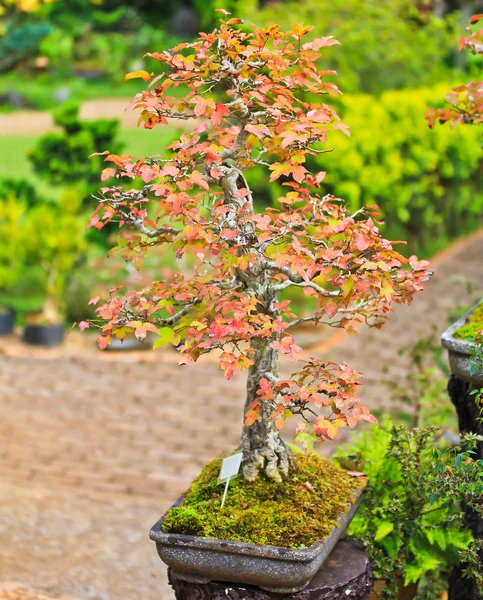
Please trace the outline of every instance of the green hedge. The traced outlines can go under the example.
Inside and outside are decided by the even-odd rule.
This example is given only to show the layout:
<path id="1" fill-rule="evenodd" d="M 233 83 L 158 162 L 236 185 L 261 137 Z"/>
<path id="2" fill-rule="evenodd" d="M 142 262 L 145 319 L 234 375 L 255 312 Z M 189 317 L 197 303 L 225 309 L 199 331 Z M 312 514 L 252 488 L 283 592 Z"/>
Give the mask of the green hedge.
<path id="1" fill-rule="evenodd" d="M 438 103 L 450 86 L 443 85 L 424 89 L 385 92 L 379 98 L 363 95 L 343 96 L 341 112 L 343 119 L 351 128 L 351 138 L 342 135 L 332 136 L 331 141 L 335 148 L 333 153 L 322 155 L 317 164 L 328 172 L 324 183 L 328 191 L 348 200 L 353 208 L 374 204 L 380 205 L 387 223 L 385 231 L 390 238 L 407 240 L 410 251 L 420 250 L 433 251 L 442 247 L 451 239 L 465 234 L 480 224 L 483 206 L 481 134 L 476 127 L 463 127 L 452 129 L 447 125 L 429 130 L 424 117 L 428 108 Z"/>
<path id="2" fill-rule="evenodd" d="M 483 180 L 481 144 L 481 133 L 478 128 L 461 126 L 453 129 L 446 125 L 430 130 L 424 118 L 428 107 L 442 105 L 441 100 L 452 84 L 441 84 L 431 88 L 387 92 L 378 97 L 366 95 L 351 95 L 343 96 L 337 109 L 343 121 L 350 126 L 351 134 L 350 138 L 337 131 L 329 135 L 327 148 L 334 148 L 333 152 L 322 154 L 306 167 L 313 171 L 323 170 L 327 173 L 320 190 L 322 194 L 331 193 L 348 201 L 354 211 L 364 205 L 379 205 L 386 223 L 382 227 L 384 234 L 390 239 L 407 241 L 409 246 L 397 248 L 404 254 L 418 252 L 428 255 L 446 246 L 451 240 L 469 233 L 483 223 Z M 279 183 L 267 185 L 263 167 L 250 170 L 248 178 L 258 204 L 274 203 L 287 190 Z"/>

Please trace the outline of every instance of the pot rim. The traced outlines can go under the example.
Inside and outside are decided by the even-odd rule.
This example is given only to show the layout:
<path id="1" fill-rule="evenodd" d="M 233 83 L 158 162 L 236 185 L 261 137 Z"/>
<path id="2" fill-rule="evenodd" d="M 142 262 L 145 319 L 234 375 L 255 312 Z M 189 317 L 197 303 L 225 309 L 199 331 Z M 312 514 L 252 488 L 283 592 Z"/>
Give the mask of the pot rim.
<path id="1" fill-rule="evenodd" d="M 181 546 L 199 549 L 253 556 L 260 558 L 269 558 L 287 561 L 309 562 L 316 558 L 334 536 L 348 523 L 353 519 L 360 505 L 364 488 L 354 489 L 352 495 L 352 500 L 347 503 L 347 510 L 340 514 L 330 534 L 325 538 L 316 542 L 307 548 L 303 549 L 295 549 L 250 543 L 216 539 L 190 535 L 162 532 L 161 529 L 166 513 L 159 519 L 151 529 L 149 535 L 150 539 L 165 546 Z M 182 503 L 185 496 L 181 496 L 171 508 L 178 506 Z"/>
<path id="2" fill-rule="evenodd" d="M 26 323 L 24 327 L 24 330 L 31 329 L 58 329 L 62 327 L 64 330 L 66 326 L 66 321 L 61 321 L 63 322 L 44 324 L 30 324 Z"/>
<path id="3" fill-rule="evenodd" d="M 462 354 L 469 355 L 470 353 L 470 349 L 476 345 L 472 342 L 455 338 L 453 334 L 455 330 L 461 327 L 465 324 L 467 319 L 474 311 L 477 308 L 483 303 L 483 299 L 482 299 L 473 305 L 471 309 L 467 312 L 459 319 L 444 331 L 441 336 L 441 344 L 450 351 Z"/>

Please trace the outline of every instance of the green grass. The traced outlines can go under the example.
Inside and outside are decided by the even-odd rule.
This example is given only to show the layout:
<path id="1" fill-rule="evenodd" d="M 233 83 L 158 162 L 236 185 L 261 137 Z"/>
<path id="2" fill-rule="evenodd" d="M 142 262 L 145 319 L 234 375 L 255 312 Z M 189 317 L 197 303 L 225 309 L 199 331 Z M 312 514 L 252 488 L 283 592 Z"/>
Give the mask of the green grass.
<path id="1" fill-rule="evenodd" d="M 0 177 L 25 178 L 34 184 L 40 195 L 47 197 L 58 197 L 62 190 L 58 187 L 53 186 L 46 182 L 35 173 L 27 155 L 29 150 L 36 145 L 39 136 L 25 135 L 0 137 Z M 124 152 L 131 154 L 135 157 L 148 156 L 161 153 L 177 134 L 177 129 L 169 127 L 161 127 L 153 130 L 135 129 L 123 130 L 120 134 L 120 139 L 124 145 Z"/>

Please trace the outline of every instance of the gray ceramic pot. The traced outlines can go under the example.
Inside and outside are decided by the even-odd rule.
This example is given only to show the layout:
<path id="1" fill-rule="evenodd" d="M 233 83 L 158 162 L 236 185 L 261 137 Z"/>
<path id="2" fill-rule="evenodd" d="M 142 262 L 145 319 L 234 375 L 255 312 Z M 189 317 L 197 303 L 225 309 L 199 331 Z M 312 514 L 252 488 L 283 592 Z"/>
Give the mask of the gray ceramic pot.
<path id="1" fill-rule="evenodd" d="M 357 490 L 346 512 L 342 513 L 330 535 L 325 539 L 317 542 L 308 548 L 296 550 L 272 546 L 260 546 L 254 544 L 220 540 L 179 534 L 163 533 L 161 529 L 164 517 L 159 520 L 150 531 L 150 538 L 155 541 L 158 553 L 162 561 L 169 566 L 176 577 L 183 580 L 199 583 L 207 583 L 211 581 L 224 581 L 258 586 L 267 591 L 287 594 L 297 592 L 307 586 L 327 558 L 337 542 L 345 533 L 359 506 L 363 490 Z M 175 505 L 181 504 L 181 497 Z"/>
<path id="2" fill-rule="evenodd" d="M 470 311 L 469 311 L 455 323 L 451 326 L 443 333 L 441 338 L 443 346 L 448 349 L 449 362 L 452 373 L 460 379 L 464 381 L 469 382 L 476 386 L 483 386 L 483 371 L 479 371 L 471 375 L 472 358 L 470 355 L 470 349 L 475 345 L 471 342 L 455 338 L 453 335 L 454 331 L 464 325 L 467 319 L 473 312 L 483 301 L 483 300 L 474 305 Z"/>

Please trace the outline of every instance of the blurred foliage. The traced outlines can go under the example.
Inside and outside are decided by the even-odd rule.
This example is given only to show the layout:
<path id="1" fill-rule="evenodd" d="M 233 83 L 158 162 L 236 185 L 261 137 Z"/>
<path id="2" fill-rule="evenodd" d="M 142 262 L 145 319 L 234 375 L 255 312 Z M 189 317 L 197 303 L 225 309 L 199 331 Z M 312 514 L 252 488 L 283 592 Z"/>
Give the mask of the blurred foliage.
<path id="1" fill-rule="evenodd" d="M 342 47 L 328 50 L 324 58 L 328 68 L 334 68 L 344 75 L 344 91 L 376 92 L 381 90 L 431 84 L 448 78 L 456 63 L 456 45 L 459 13 L 452 2 L 436 15 L 430 3 L 413 0 L 336 0 L 322 5 L 318 0 L 266 2 L 262 0 L 134 0 L 127 4 L 119 0 L 72 0 L 68 2 L 32 0 L 11 0 L 6 7 L 6 20 L 9 36 L 0 37 L 0 59 L 2 42 L 8 38 L 20 40 L 19 48 L 30 40 L 30 58 L 41 55 L 48 60 L 48 69 L 64 75 L 73 72 L 89 77 L 107 77 L 119 81 L 124 73 L 135 68 L 144 53 L 174 45 L 173 35 L 188 36 L 215 27 L 220 16 L 216 9 L 221 8 L 261 25 L 277 22 L 284 28 L 295 22 L 314 24 L 314 36 L 332 35 L 342 42 Z M 42 27 L 42 35 L 34 42 L 34 29 Z M 22 27 L 28 26 L 33 29 L 22 34 Z"/>
<path id="2" fill-rule="evenodd" d="M 395 422 L 414 428 L 424 428 L 438 422 L 438 438 L 444 438 L 456 439 L 458 426 L 454 409 L 447 392 L 447 384 L 450 373 L 445 354 L 440 341 L 440 331 L 444 324 L 439 323 L 433 325 L 429 333 L 419 338 L 411 347 L 401 348 L 399 354 L 405 356 L 409 363 L 404 370 L 404 377 L 399 377 L 393 373 L 390 364 L 386 370 L 387 375 L 382 381 L 387 387 L 391 399 L 389 411 Z M 383 410 L 375 413 L 377 418 L 383 418 Z"/>
<path id="3" fill-rule="evenodd" d="M 79 106 L 75 103 L 70 102 L 63 105 L 54 112 L 54 123 L 63 129 L 60 133 L 48 133 L 40 138 L 35 148 L 30 152 L 29 156 L 38 175 L 53 184 L 59 185 L 74 184 L 87 190 L 99 188 L 99 174 L 102 169 L 103 156 L 94 156 L 88 159 L 91 154 L 108 149 L 112 152 L 117 153 L 121 151 L 122 147 L 117 138 L 119 130 L 119 122 L 115 119 L 110 120 L 102 119 L 90 121 L 79 119 Z"/>
<path id="4" fill-rule="evenodd" d="M 37 202 L 42 201 L 39 197 L 35 187 L 32 183 L 25 179 L 16 179 L 7 177 L 5 178 L 0 178 L 0 200 L 7 200 L 10 198 L 17 202 L 23 206 L 32 206 Z"/>
<path id="5" fill-rule="evenodd" d="M 8 71 L 14 68 L 28 58 L 39 49 L 41 40 L 48 35 L 50 28 L 47 23 L 15 23 L 14 21 L 7 24 L 0 38 L 0 73 Z"/>
<path id="6" fill-rule="evenodd" d="M 481 146 L 478 132 L 475 128 L 463 127 L 458 129 L 442 128 L 433 131 L 424 126 L 424 116 L 428 107 L 441 104 L 442 91 L 448 85 L 442 84 L 434 87 L 415 90 L 388 91 L 377 97 L 369 95 L 344 95 L 339 102 L 339 112 L 343 121 L 350 126 L 351 138 L 341 135 L 330 137 L 327 147 L 335 151 L 319 155 L 310 166 L 313 171 L 322 170 L 328 172 L 321 187 L 324 192 L 346 199 L 354 212 L 365 205 L 378 205 L 387 224 L 382 226 L 388 239 L 408 241 L 409 247 L 399 246 L 398 250 L 403 253 L 425 252 L 432 253 L 444 247 L 450 240 L 467 233 L 481 224 L 483 208 Z M 282 186 L 274 183 L 267 185 L 261 168 L 252 170 L 247 176 L 256 200 L 260 203 L 274 202 L 282 193 Z"/>
<path id="7" fill-rule="evenodd" d="M 392 238 L 409 241 L 411 253 L 418 250 L 434 251 L 444 246 L 449 240 L 469 232 L 481 223 L 483 204 L 480 137 L 476 128 L 464 127 L 458 129 L 442 128 L 434 131 L 422 125 L 426 110 L 442 97 L 441 89 L 445 85 L 425 89 L 384 92 L 378 99 L 367 95 L 343 97 L 341 111 L 343 120 L 351 127 L 351 137 L 340 136 L 333 141 L 336 152 L 322 155 L 318 163 L 328 174 L 325 182 L 329 191 L 348 200 L 354 209 L 373 204 L 379 205 L 388 224 L 385 234 Z"/>
<path id="8" fill-rule="evenodd" d="M 30 288 L 30 294 L 42 300 L 36 321 L 43 324 L 56 323 L 65 318 L 65 298 L 68 282 L 75 274 L 75 267 L 82 263 L 86 249 L 85 226 L 86 217 L 81 213 L 82 195 L 73 191 L 65 192 L 61 200 L 55 204 L 39 203 L 26 211 L 23 226 L 25 257 L 26 261 L 22 279 L 20 277 L 19 286 Z M 35 285 L 31 285 L 32 275 L 36 280 Z"/>
<path id="9" fill-rule="evenodd" d="M 24 271 L 25 257 L 26 252 L 25 247 L 25 232 L 24 227 L 25 215 L 27 207 L 25 200 L 19 199 L 12 195 L 0 195 L 0 239 L 2 242 L 0 245 L 0 294 L 4 294 L 15 285 Z"/>
<path id="10" fill-rule="evenodd" d="M 286 2 L 273 2 L 253 16 L 248 10 L 242 13 L 259 24 L 279 23 L 282 29 L 288 29 L 293 22 L 303 22 L 314 26 L 313 37 L 332 35 L 342 43 L 341 47 L 335 46 L 324 53 L 324 67 L 335 69 L 342 76 L 341 85 L 344 92 L 362 91 L 372 93 L 383 90 L 428 85 L 448 78 L 455 61 L 454 47 L 458 36 L 457 27 L 458 12 L 437 17 L 431 10 L 430 3 L 411 0 L 337 0 L 321 3 L 317 0 L 306 0 L 302 2 L 290 0 Z"/>

